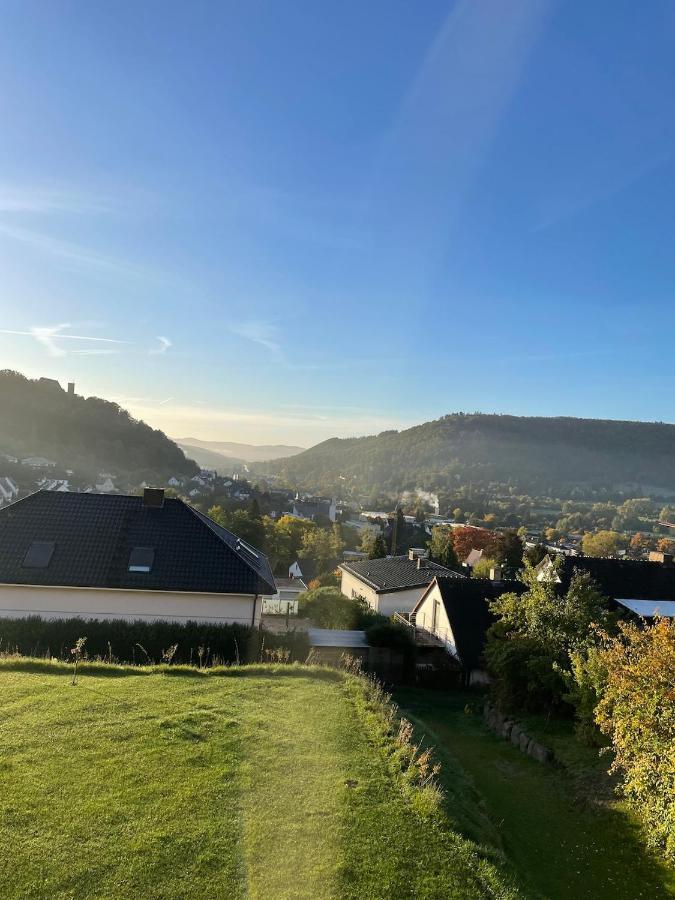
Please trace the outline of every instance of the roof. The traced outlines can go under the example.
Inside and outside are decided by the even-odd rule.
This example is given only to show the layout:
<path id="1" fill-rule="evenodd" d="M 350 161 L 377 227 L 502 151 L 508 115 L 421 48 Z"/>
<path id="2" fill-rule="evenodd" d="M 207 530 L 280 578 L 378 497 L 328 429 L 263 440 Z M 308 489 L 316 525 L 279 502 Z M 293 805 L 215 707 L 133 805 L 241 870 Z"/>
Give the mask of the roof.
<path id="1" fill-rule="evenodd" d="M 483 558 L 484 552 L 482 549 L 477 549 L 473 548 L 469 553 L 465 560 L 465 564 L 472 567 Z"/>
<path id="2" fill-rule="evenodd" d="M 325 629 L 314 628 L 308 630 L 309 643 L 313 647 L 340 647 L 347 648 L 368 647 L 365 632 L 360 631 Z"/>
<path id="3" fill-rule="evenodd" d="M 322 562 L 313 559 L 305 558 L 297 558 L 292 565 L 298 565 L 303 579 L 306 583 L 313 580 L 321 574 L 334 571 L 338 566 L 339 560 L 336 558 Z"/>
<path id="4" fill-rule="evenodd" d="M 0 510 L 0 583 L 57 586 L 238 594 L 272 594 L 277 591 L 267 557 L 179 499 L 165 498 L 161 507 L 149 508 L 144 503 L 143 497 L 107 494 L 50 492 L 42 490 Z M 54 542 L 55 548 L 50 564 L 43 568 L 27 568 L 23 566 L 24 557 L 33 542 Z M 133 548 L 153 548 L 154 558 L 150 572 L 129 572 L 129 557 Z"/>
<path id="5" fill-rule="evenodd" d="M 527 588 L 522 582 L 514 580 L 495 581 L 481 578 L 468 578 L 462 579 L 443 577 L 437 577 L 415 607 L 414 613 L 429 592 L 437 584 L 454 637 L 458 657 L 464 668 L 469 669 L 479 667 L 486 640 L 487 629 L 496 621 L 490 610 L 490 602 L 505 593 L 512 592 L 522 594 Z"/>
<path id="6" fill-rule="evenodd" d="M 330 510 L 332 504 L 330 500 L 316 498 L 311 500 L 301 500 L 297 499 L 293 501 L 293 507 L 300 515 L 307 516 L 321 516 L 328 517 Z"/>
<path id="7" fill-rule="evenodd" d="M 429 560 L 423 560 L 423 566 L 418 568 L 416 559 L 412 560 L 406 555 L 356 561 L 344 562 L 340 565 L 341 569 L 350 573 L 372 588 L 378 593 L 388 593 L 409 588 L 422 587 L 428 584 L 438 575 L 444 575 L 459 580 L 465 580 L 465 576 Z"/>
<path id="8" fill-rule="evenodd" d="M 296 591 L 301 594 L 307 590 L 307 586 L 301 578 L 297 578 L 275 577 L 276 586 L 278 591 L 284 590 Z"/>
<path id="9" fill-rule="evenodd" d="M 675 601 L 661 600 L 648 600 L 626 599 L 616 598 L 616 602 L 621 605 L 640 616 L 644 618 L 652 618 L 658 616 L 669 618 L 675 617 Z"/>
<path id="10" fill-rule="evenodd" d="M 567 590 L 574 571 L 587 572 L 594 580 L 602 592 L 610 598 L 630 598 L 652 600 L 675 600 L 675 566 L 654 561 L 606 558 L 602 557 L 575 556 L 563 558 L 558 571 L 562 589 Z"/>

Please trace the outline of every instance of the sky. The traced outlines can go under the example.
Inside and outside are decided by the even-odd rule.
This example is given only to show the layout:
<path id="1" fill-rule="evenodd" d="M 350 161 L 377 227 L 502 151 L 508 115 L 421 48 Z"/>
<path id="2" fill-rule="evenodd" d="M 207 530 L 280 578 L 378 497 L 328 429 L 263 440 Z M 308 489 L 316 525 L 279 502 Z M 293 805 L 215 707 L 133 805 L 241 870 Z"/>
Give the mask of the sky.
<path id="1" fill-rule="evenodd" d="M 675 3 L 665 2 L 542 0 L 341 0 L 214 0 L 210 1 L 0 0 L 0 367 L 77 383 L 76 392 L 114 400 L 173 437 L 309 446 L 323 439 L 401 428 L 458 410 L 675 421 L 675 158 Z"/>

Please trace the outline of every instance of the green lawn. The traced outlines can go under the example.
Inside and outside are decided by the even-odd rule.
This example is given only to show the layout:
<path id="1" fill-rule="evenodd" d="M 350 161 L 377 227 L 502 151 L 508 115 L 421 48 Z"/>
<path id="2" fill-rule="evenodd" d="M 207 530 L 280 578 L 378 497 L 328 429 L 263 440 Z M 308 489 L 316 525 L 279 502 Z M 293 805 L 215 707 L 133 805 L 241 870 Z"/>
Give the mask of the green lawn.
<path id="1" fill-rule="evenodd" d="M 573 741 L 569 726 L 532 720 L 526 724 L 542 739 L 549 742 L 570 769 L 560 770 L 539 764 L 487 730 L 479 715 L 465 713 L 466 702 L 480 708 L 479 698 L 431 691 L 408 690 L 400 692 L 396 699 L 443 756 L 446 752 L 462 766 L 445 765 L 448 811 L 460 831 L 501 848 L 525 885 L 524 894 L 559 900 L 610 898 L 614 900 L 654 899 L 675 896 L 675 874 L 646 853 L 637 830 L 624 809 L 598 781 L 604 777 L 596 752 Z M 465 805 L 467 776 L 476 792 L 476 801 L 469 807 Z"/>
<path id="2" fill-rule="evenodd" d="M 418 813 L 393 769 L 387 746 L 359 698 L 358 683 L 340 674 L 306 668 L 260 667 L 207 674 L 183 671 L 167 674 L 101 667 L 84 673 L 74 687 L 64 665 L 0 662 L 0 889 L 3 898 L 275 898 L 459 898 L 516 896 L 501 872 L 475 844 L 453 832 L 443 816 Z"/>

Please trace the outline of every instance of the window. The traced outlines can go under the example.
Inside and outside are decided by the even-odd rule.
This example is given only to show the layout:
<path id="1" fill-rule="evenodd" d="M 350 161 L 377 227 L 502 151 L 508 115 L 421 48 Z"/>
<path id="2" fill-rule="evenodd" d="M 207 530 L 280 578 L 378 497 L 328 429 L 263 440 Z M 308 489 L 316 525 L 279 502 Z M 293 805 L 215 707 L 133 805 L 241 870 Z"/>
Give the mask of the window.
<path id="1" fill-rule="evenodd" d="M 51 560 L 55 547 L 55 542 L 33 541 L 29 547 L 23 559 L 23 567 L 28 568 L 47 568 Z"/>
<path id="2" fill-rule="evenodd" d="M 154 549 L 145 547 L 136 547 L 131 550 L 128 567 L 128 572 L 148 573 L 151 571 L 154 560 Z"/>

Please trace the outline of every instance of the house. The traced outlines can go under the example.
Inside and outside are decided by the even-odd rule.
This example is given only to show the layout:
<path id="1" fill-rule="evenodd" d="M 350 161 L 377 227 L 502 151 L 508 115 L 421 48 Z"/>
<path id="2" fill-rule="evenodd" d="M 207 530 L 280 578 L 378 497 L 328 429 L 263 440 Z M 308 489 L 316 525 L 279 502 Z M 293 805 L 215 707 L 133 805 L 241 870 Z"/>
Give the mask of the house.
<path id="1" fill-rule="evenodd" d="M 38 487 L 44 490 L 66 492 L 70 490 L 69 480 L 58 479 L 42 478 L 38 483 Z"/>
<path id="2" fill-rule="evenodd" d="M 106 475 L 103 480 L 95 484 L 95 491 L 99 493 L 105 493 L 105 494 L 114 492 L 116 490 L 114 482 L 110 475 Z"/>
<path id="3" fill-rule="evenodd" d="M 296 496 L 293 502 L 292 515 L 298 518 L 305 519 L 313 521 L 325 519 L 335 522 L 337 513 L 336 503 L 334 499 L 311 498 L 303 500 Z"/>
<path id="4" fill-rule="evenodd" d="M 18 497 L 19 489 L 15 482 L 8 476 L 0 477 L 0 503 L 10 502 Z"/>
<path id="5" fill-rule="evenodd" d="M 537 576 L 540 581 L 550 581 L 558 585 L 561 592 L 566 592 L 575 572 L 587 572 L 593 579 L 602 593 L 620 605 L 622 600 L 675 601 L 675 565 L 670 554 L 651 552 L 649 560 L 618 559 L 612 558 L 581 556 L 564 556 L 554 560 L 549 556 L 545 557 L 537 568 Z"/>
<path id="6" fill-rule="evenodd" d="M 464 565 L 472 569 L 483 557 L 484 553 L 483 549 L 472 549 L 469 553 L 464 562 Z"/>
<path id="7" fill-rule="evenodd" d="M 257 625 L 261 616 L 261 596 L 276 594 L 276 585 L 266 556 L 179 499 L 165 498 L 162 489 L 146 489 L 143 496 L 39 491 L 0 510 L 0 617 L 90 618 L 103 619 L 192 621 Z"/>
<path id="8" fill-rule="evenodd" d="M 262 611 L 265 614 L 297 615 L 299 607 L 299 596 L 307 591 L 307 587 L 301 578 L 288 578 L 275 578 L 277 593 L 273 596 L 268 598 L 264 598 Z"/>
<path id="9" fill-rule="evenodd" d="M 43 457 L 29 457 L 21 460 L 21 464 L 34 468 L 56 468 L 56 462 L 55 462 Z"/>
<path id="10" fill-rule="evenodd" d="M 342 573 L 341 590 L 343 595 L 366 602 L 373 610 L 387 616 L 397 613 L 410 613 L 435 577 L 441 575 L 460 580 L 465 580 L 465 576 L 415 554 L 413 550 L 406 555 L 342 563 L 339 567 Z"/>
<path id="11" fill-rule="evenodd" d="M 168 480 L 167 484 L 171 487 L 176 488 L 180 487 L 182 483 L 179 479 L 174 476 L 171 476 Z"/>
<path id="12" fill-rule="evenodd" d="M 430 657 L 438 646 L 442 647 L 462 673 L 465 684 L 480 684 L 488 681 L 483 654 L 488 629 L 494 620 L 490 610 L 490 602 L 505 593 L 510 592 L 521 594 L 527 589 L 521 581 L 514 581 L 436 576 L 424 592 L 409 617 L 416 629 L 418 649 L 421 660 L 426 652 Z M 433 641 L 427 640 L 428 635 L 436 639 L 436 648 Z"/>
<path id="13" fill-rule="evenodd" d="M 307 584 L 323 573 L 335 571 L 338 566 L 339 560 L 336 558 L 331 560 L 321 561 L 310 559 L 297 559 L 289 566 L 288 575 L 289 578 L 300 578 Z"/>

